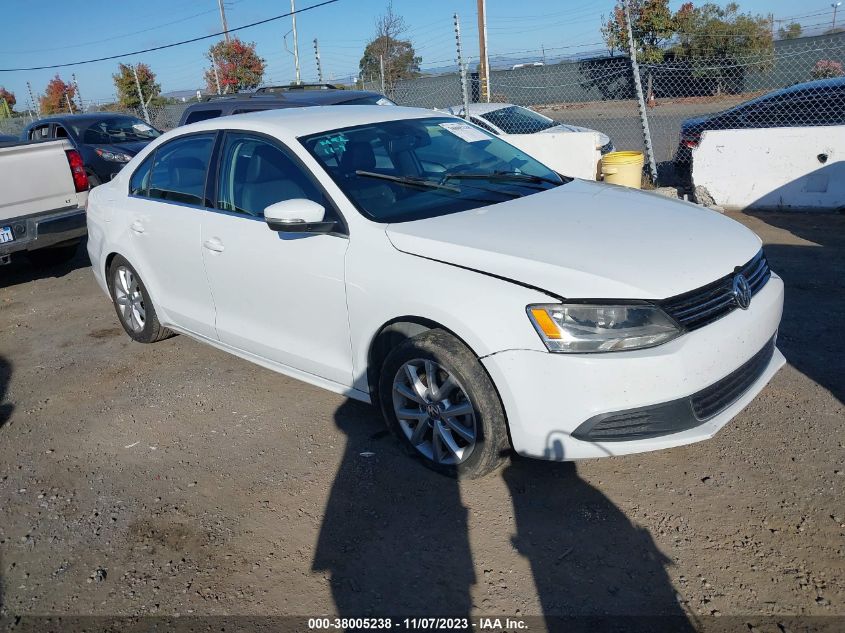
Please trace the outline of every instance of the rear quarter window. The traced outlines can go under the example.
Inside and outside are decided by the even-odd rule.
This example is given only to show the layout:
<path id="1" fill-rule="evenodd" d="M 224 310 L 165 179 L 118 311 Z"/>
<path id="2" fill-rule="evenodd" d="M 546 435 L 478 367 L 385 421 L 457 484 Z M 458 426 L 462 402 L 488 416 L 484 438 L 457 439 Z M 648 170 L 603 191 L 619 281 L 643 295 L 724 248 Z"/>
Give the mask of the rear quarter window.
<path id="1" fill-rule="evenodd" d="M 223 114 L 221 109 L 198 109 L 188 114 L 184 124 L 188 124 L 219 117 Z"/>

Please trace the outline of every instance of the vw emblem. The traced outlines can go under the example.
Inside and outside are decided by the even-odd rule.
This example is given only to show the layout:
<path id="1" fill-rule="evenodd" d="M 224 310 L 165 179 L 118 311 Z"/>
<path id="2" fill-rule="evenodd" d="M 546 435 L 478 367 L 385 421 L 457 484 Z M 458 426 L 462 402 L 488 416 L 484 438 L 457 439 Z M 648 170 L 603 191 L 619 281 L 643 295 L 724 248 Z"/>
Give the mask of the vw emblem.
<path id="1" fill-rule="evenodd" d="M 737 305 L 744 310 L 748 309 L 751 299 L 751 290 L 745 277 L 741 274 L 737 274 L 733 279 L 732 292 Z"/>

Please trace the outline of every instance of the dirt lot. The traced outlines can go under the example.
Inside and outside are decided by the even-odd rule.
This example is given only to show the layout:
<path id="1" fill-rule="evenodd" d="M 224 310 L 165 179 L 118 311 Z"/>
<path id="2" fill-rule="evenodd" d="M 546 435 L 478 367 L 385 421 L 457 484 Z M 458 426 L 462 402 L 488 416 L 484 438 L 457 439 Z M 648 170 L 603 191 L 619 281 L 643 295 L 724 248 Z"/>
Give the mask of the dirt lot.
<path id="1" fill-rule="evenodd" d="M 756 400 L 712 441 L 657 453 L 561 465 L 516 459 L 502 472 L 479 481 L 457 483 L 431 473 L 403 455 L 372 409 L 251 365 L 182 336 L 147 347 L 128 341 L 81 254 L 70 266 L 38 274 L 17 263 L 0 271 L 0 616 L 61 614 L 140 615 L 509 615 L 681 615 L 697 628 L 719 615 L 845 615 L 845 426 L 842 317 L 845 313 L 845 216 L 763 214 L 736 217 L 764 237 L 771 264 L 787 280 L 787 305 L 779 341 L 789 363 Z M 838 631 L 845 620 L 820 618 Z"/>

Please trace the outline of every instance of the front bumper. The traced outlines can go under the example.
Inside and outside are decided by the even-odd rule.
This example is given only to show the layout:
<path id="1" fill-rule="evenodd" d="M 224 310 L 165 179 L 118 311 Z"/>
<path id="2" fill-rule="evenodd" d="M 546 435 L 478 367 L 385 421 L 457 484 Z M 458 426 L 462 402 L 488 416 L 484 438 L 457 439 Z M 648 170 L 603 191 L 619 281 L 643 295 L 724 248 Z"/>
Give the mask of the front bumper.
<path id="1" fill-rule="evenodd" d="M 83 236 L 87 233 L 86 222 L 86 212 L 84 208 L 73 207 L 64 210 L 4 220 L 0 220 L 0 225 L 11 227 L 15 237 L 13 241 L 0 244 L 0 255 L 8 255 L 15 252 L 36 250 L 69 241 Z"/>
<path id="2" fill-rule="evenodd" d="M 568 460 L 637 453 L 697 442 L 712 437 L 757 395 L 786 361 L 776 348 L 762 362 L 749 386 L 715 415 L 692 426 L 688 424 L 674 427 L 682 430 L 666 433 L 633 440 L 620 439 L 592 441 L 585 439 L 585 422 L 609 417 L 625 411 L 659 407 L 678 400 L 689 399 L 725 379 L 750 361 L 774 339 L 781 318 L 783 301 L 783 282 L 775 274 L 755 296 L 748 310 L 736 310 L 715 322 L 655 348 L 618 353 L 569 355 L 525 350 L 511 350 L 493 354 L 482 359 L 501 396 L 509 423 L 512 446 L 521 455 L 556 460 Z"/>

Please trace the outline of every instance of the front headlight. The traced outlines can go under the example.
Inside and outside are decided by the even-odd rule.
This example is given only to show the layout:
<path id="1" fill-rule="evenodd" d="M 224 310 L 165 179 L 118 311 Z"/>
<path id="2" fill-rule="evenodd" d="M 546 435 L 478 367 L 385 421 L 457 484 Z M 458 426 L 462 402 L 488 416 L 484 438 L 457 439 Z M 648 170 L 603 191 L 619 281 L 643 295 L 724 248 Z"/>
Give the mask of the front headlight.
<path id="1" fill-rule="evenodd" d="M 102 158 L 107 161 L 125 163 L 130 161 L 132 157 L 127 154 L 117 152 L 113 152 L 108 150 L 98 148 L 94 151 Z"/>
<path id="2" fill-rule="evenodd" d="M 586 304 L 545 304 L 527 306 L 527 314 L 550 352 L 583 353 L 621 351 L 652 347 L 669 341 L 682 333 L 679 328 L 660 308 L 648 304 L 616 305 Z"/>

